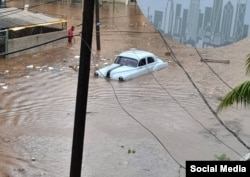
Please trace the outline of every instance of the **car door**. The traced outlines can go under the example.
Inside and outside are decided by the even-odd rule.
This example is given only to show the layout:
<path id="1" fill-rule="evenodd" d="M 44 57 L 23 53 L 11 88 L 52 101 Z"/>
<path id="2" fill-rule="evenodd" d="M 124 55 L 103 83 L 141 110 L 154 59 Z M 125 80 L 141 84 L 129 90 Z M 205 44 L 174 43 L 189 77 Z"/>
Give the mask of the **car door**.
<path id="1" fill-rule="evenodd" d="M 138 73 L 137 71 L 138 75 L 142 75 L 148 73 L 149 72 L 147 68 L 147 65 L 146 58 L 142 58 L 142 60 L 141 58 L 138 64 Z"/>
<path id="2" fill-rule="evenodd" d="M 153 71 L 155 64 L 155 59 L 154 58 L 150 56 L 151 57 L 147 57 L 147 65 L 146 65 L 149 72 Z"/>

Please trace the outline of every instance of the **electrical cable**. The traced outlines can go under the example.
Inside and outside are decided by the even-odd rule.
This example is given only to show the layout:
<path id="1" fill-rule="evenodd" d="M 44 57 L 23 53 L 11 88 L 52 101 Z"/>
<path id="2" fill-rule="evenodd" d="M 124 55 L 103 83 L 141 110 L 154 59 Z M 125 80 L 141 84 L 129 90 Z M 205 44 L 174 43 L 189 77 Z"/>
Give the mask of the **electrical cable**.
<path id="1" fill-rule="evenodd" d="M 186 169 L 182 164 L 180 164 L 170 152 L 164 144 L 157 136 L 158 135 L 155 135 L 153 131 L 148 128 L 141 122 L 137 119 L 130 113 L 127 111 L 121 103 L 119 99 L 115 89 L 111 82 L 110 83 L 108 79 L 105 80 L 110 84 L 110 85 L 112 89 L 118 104 L 119 104 L 119 105 L 126 114 L 136 122 L 148 132 L 154 137 L 157 141 L 164 149 L 177 164 L 183 168 Z M 89 47 L 88 44 L 82 39 L 84 43 L 89 49 L 91 51 L 90 45 Z M 92 55 L 92 52 L 91 53 Z"/>
<path id="2" fill-rule="evenodd" d="M 185 73 L 188 78 L 194 87 L 197 91 L 204 102 L 207 106 L 211 112 L 221 125 L 237 139 L 246 149 L 250 150 L 250 148 L 236 133 L 225 125 L 223 121 L 219 118 L 218 114 L 213 109 L 208 102 L 205 97 L 197 86 L 194 82 L 189 74 L 182 65 L 176 57 L 173 51 L 169 45 L 166 41 L 161 33 L 159 32 L 160 35 L 165 44 L 165 46 L 169 49 L 171 53 L 171 57 L 177 64 Z"/>
<path id="3" fill-rule="evenodd" d="M 36 47 L 47 44 L 51 42 L 53 42 L 67 37 L 68 36 L 64 37 L 54 40 L 49 41 L 45 43 L 37 45 L 37 46 L 30 47 L 26 49 L 21 49 L 23 50 L 16 51 L 9 53 L 6 54 L 10 54 L 18 52 L 25 50 L 26 50 Z M 137 33 L 147 33 L 147 32 L 142 32 L 126 31 L 120 31 L 118 32 L 122 32 Z M 133 117 L 128 111 L 127 113 L 125 108 L 124 110 L 124 108 L 121 104 L 122 109 L 131 117 L 131 115 L 133 119 Z M 117 101 L 119 101 L 118 97 L 115 91 L 115 89 L 114 91 L 115 95 L 117 99 Z M 161 145 L 164 146 L 161 142 L 162 141 L 158 140 Z M 180 166 L 180 167 L 184 167 L 182 165 L 178 163 Z M 163 149 L 167 150 L 168 154 L 170 152 L 166 149 L 165 148 Z M 157 139 L 158 138 L 155 134 L 155 138 Z M 113 89 L 115 88 L 113 86 L 113 85 L 111 85 Z M 144 128 L 147 130 L 147 127 Z M 137 123 L 141 124 L 140 122 Z M 150 132 L 149 128 L 148 131 Z M 135 121 L 137 120 L 138 121 L 136 118 Z M 144 124 L 140 125 L 143 126 L 143 125 Z M 148 34 L 149 33 L 151 32 L 148 32 Z M 153 33 L 155 33 L 154 31 Z M 120 102 L 119 103 L 120 105 Z"/>
<path id="4" fill-rule="evenodd" d="M 175 102 L 181 107 L 194 119 L 205 129 L 212 135 L 226 146 L 230 149 L 234 151 L 237 154 L 241 156 L 241 155 L 229 146 L 222 141 L 223 140 L 218 139 L 218 137 L 217 137 L 208 129 L 199 121 L 193 117 L 189 111 L 179 103 L 178 102 L 170 93 L 168 93 Z M 8 55 L 15 53 L 21 52 L 22 51 L 31 49 L 37 47 L 51 43 L 62 39 L 67 38 L 67 36 L 66 36 L 64 37 L 63 37 L 56 39 L 40 44 L 30 47 L 23 49 L 22 49 L 15 51 L 10 52 L 0 53 L 0 57 L 2 54 L 3 56 Z M 161 87 L 165 89 L 159 82 L 156 78 L 155 78 L 158 83 Z M 79 36 L 80 34 L 78 35 L 73 35 L 75 36 Z M 154 31 L 153 33 L 155 33 Z M 166 92 L 168 92 L 167 90 Z"/>
<path id="5" fill-rule="evenodd" d="M 57 38 L 53 40 L 52 40 L 39 44 L 29 47 L 22 49 L 21 49 L 14 51 L 8 52 L 4 52 L 0 53 L 0 56 L 4 56 L 20 52 L 31 49 L 42 46 L 48 44 L 49 44 L 53 42 L 67 38 L 69 36 L 62 36 L 64 37 Z M 77 35 L 73 35 L 75 36 L 79 36 L 79 34 Z"/>
<path id="6" fill-rule="evenodd" d="M 151 75 L 155 78 L 154 79 L 163 90 L 165 90 L 165 91 L 171 98 L 173 100 L 186 112 L 187 112 L 188 115 L 196 122 L 208 132 L 215 138 L 224 145 L 231 150 L 240 157 L 242 158 L 243 156 L 238 152 L 231 147 L 219 138 L 210 130 L 206 127 L 198 120 L 191 114 L 189 110 L 188 110 L 173 96 L 171 94 L 159 81 L 153 74 Z"/>
<path id="7" fill-rule="evenodd" d="M 233 90 L 233 88 L 225 81 L 217 74 L 209 64 L 205 61 L 204 62 L 208 67 L 219 79 L 220 80 L 227 86 L 231 89 Z M 203 58 L 195 46 L 194 48 L 199 56 L 200 56 L 201 60 L 203 60 Z"/>
<path id="8" fill-rule="evenodd" d="M 199 124 L 206 130 L 214 137 L 223 144 L 235 153 L 240 157 L 242 157 L 242 155 L 227 144 L 220 139 L 212 132 L 207 128 L 199 121 L 182 105 L 180 105 L 182 104 L 178 102 L 178 100 L 173 97 L 168 91 L 159 81 L 150 71 L 148 71 L 153 77 L 154 79 L 163 90 L 165 90 L 166 93 L 180 106 L 183 110 L 187 112 L 189 116 Z M 122 34 L 122 36 L 124 39 L 125 40 L 126 40 L 123 36 Z M 117 27 L 115 27 L 119 30 L 117 31 L 120 31 Z M 159 33 L 157 32 L 156 32 L 157 34 Z"/>

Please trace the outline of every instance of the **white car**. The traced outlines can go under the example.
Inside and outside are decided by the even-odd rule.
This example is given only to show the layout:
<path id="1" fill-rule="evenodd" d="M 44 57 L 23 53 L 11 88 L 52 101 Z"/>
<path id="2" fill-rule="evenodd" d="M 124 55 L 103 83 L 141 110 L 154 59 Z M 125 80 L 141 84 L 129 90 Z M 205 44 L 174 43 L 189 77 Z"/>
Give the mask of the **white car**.
<path id="1" fill-rule="evenodd" d="M 148 73 L 154 71 L 162 69 L 167 67 L 168 63 L 163 61 L 153 54 L 153 53 L 145 51 L 133 49 L 131 49 L 131 50 L 123 52 L 117 56 L 113 64 L 110 65 L 96 71 L 95 72 L 95 76 L 98 76 L 104 78 L 109 78 L 113 80 L 117 80 L 122 81 L 132 79 Z"/>

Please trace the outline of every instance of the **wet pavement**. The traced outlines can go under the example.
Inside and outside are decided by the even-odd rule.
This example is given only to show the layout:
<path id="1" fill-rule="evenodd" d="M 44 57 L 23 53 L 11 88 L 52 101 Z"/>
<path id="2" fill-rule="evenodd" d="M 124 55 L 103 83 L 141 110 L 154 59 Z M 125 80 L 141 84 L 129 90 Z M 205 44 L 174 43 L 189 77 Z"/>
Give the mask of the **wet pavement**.
<path id="1" fill-rule="evenodd" d="M 229 46 L 213 49 L 198 49 L 203 58 L 222 60 L 229 60 L 231 64 L 200 62 L 200 57 L 192 47 L 183 46 L 165 37 L 183 68 L 179 67 L 173 58 L 165 55 L 167 49 L 161 37 L 147 21 L 135 5 L 113 4 L 104 3 L 100 8 L 101 30 L 101 51 L 96 50 L 95 35 L 93 40 L 88 102 L 82 174 L 83 177 L 172 177 L 185 176 L 185 170 L 180 166 L 185 166 L 185 160 L 214 160 L 216 155 L 226 154 L 231 160 L 238 160 L 249 151 L 229 132 L 221 125 L 211 109 L 216 110 L 220 98 L 230 90 L 229 86 L 233 87 L 249 78 L 245 76 L 245 59 L 249 51 L 250 38 Z M 0 60 L 0 117 L 0 176 L 7 177 L 36 177 L 40 176 L 55 177 L 69 176 L 72 140 L 78 72 L 69 67 L 79 64 L 80 37 L 76 37 L 73 45 L 14 58 Z M 110 81 L 92 76 L 95 70 L 113 62 L 115 55 L 131 48 L 136 48 L 151 51 L 164 60 L 169 62 L 169 68 L 125 82 Z M 250 146 L 249 109 L 233 108 L 221 112 L 218 116 L 226 125 L 242 138 L 246 144 Z M 82 11 L 80 5 L 75 5 L 56 3 L 37 7 L 32 9 L 56 14 L 67 15 L 69 27 L 81 24 L 81 15 Z M 21 1 L 11 1 L 12 4 L 21 7 Z M 75 35 L 81 31 L 81 26 L 76 27 Z"/>

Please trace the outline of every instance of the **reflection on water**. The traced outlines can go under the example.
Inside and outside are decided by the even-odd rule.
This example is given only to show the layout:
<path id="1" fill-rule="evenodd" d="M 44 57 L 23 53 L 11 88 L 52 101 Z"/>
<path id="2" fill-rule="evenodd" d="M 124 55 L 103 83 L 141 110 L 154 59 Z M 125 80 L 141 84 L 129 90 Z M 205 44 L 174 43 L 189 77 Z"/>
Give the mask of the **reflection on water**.
<path id="1" fill-rule="evenodd" d="M 191 0 L 169 0 L 165 1 L 157 0 L 153 3 L 149 0 L 138 0 L 138 4 L 149 21 L 153 23 L 156 28 L 163 33 L 171 37 L 178 42 L 196 47 L 215 47 L 227 45 L 236 42 L 245 38 L 249 35 L 250 29 L 249 27 L 250 23 L 250 6 L 247 2 L 247 0 Z"/>

